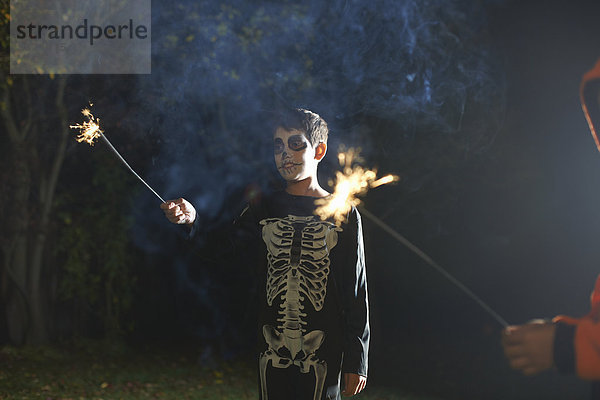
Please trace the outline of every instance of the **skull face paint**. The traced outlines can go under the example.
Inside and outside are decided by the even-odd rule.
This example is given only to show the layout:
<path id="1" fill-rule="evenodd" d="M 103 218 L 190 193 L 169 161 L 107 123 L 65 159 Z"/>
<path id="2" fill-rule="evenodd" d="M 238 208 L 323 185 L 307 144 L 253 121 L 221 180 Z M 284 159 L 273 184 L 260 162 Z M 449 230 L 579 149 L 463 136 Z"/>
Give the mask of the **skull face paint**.
<path id="1" fill-rule="evenodd" d="M 303 135 L 293 135 L 288 138 L 288 148 L 293 151 L 299 151 L 304 150 L 307 146 L 307 142 L 305 137 L 303 141 Z M 285 148 L 284 144 L 281 138 L 275 138 L 274 143 L 274 150 L 275 156 L 284 152 Z"/>
<path id="2" fill-rule="evenodd" d="M 283 178 L 287 181 L 300 181 L 316 174 L 318 162 L 315 158 L 315 149 L 311 144 L 303 132 L 296 130 L 288 131 L 279 126 L 274 135 L 274 158 L 277 169 Z"/>

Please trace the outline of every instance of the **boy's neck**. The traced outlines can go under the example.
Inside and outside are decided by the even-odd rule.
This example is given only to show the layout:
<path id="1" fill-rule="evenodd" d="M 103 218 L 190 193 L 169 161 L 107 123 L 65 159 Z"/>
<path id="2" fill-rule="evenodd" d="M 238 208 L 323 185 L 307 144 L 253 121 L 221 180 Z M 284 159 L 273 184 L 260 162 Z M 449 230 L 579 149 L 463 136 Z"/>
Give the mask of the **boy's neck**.
<path id="1" fill-rule="evenodd" d="M 320 186 L 316 177 L 309 177 L 299 181 L 290 182 L 289 180 L 287 183 L 286 192 L 290 194 L 298 196 L 317 197 L 325 197 L 331 194 L 325 190 Z"/>

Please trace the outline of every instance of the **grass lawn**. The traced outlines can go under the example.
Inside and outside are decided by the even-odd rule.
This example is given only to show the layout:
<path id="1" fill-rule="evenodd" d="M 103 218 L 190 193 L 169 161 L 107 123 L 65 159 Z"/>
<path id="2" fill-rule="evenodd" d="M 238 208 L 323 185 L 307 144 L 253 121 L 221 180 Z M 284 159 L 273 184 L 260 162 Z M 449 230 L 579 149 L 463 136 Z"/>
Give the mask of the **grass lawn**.
<path id="1" fill-rule="evenodd" d="M 17 399 L 74 399 L 228 399 L 237 400 L 258 398 L 256 372 L 251 362 L 241 360 L 215 363 L 213 368 L 199 365 L 197 349 L 185 351 L 169 349 L 147 348 L 138 351 L 125 347 L 104 346 L 98 343 L 89 343 L 74 348 L 24 348 L 4 347 L 0 349 L 0 400 Z M 397 390 L 369 387 L 355 399 L 368 400 L 434 400 L 429 398 L 400 394 Z"/>

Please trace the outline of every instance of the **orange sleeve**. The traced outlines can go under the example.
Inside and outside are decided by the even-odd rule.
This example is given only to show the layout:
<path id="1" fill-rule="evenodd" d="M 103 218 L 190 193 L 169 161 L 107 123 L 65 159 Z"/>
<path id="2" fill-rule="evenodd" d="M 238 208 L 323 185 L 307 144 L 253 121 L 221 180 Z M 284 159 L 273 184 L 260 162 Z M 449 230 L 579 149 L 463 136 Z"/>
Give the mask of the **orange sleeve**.
<path id="1" fill-rule="evenodd" d="M 595 287 L 591 297 L 591 310 L 589 314 L 580 319 L 564 316 L 556 316 L 553 321 L 559 323 L 564 323 L 575 326 L 574 347 L 576 374 L 583 379 L 590 380 L 600 380 L 600 275 L 596 281 Z"/>
<path id="2" fill-rule="evenodd" d="M 582 379 L 591 380 L 600 380 L 600 323 L 589 318 L 583 318 L 577 325 L 575 336 L 575 347 L 576 369 L 577 373 Z"/>

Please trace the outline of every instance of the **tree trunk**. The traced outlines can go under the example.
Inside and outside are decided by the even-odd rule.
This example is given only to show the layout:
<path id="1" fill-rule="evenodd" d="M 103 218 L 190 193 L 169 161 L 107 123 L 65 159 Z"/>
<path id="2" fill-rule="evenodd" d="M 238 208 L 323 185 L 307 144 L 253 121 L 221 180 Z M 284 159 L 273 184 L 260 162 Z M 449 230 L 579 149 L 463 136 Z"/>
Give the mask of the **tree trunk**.
<path id="1" fill-rule="evenodd" d="M 61 122 L 58 144 L 48 176 L 42 175 L 40 182 L 40 209 L 39 224 L 34 240 L 30 268 L 29 290 L 31 299 L 30 304 L 31 326 L 30 335 L 28 335 L 28 342 L 34 344 L 45 343 L 48 339 L 48 313 L 49 309 L 47 299 L 48 292 L 41 285 L 44 264 L 43 259 L 48 229 L 53 203 L 56 185 L 64 159 L 68 133 L 68 117 L 66 108 L 64 104 L 64 92 L 67 79 L 62 75 L 58 80 L 57 94 L 55 103 Z"/>
<path id="2" fill-rule="evenodd" d="M 9 340 L 16 344 L 22 344 L 25 340 L 28 329 L 29 321 L 29 303 L 27 295 L 25 291 L 27 254 L 27 241 L 24 234 L 19 234 L 15 237 L 12 251 L 6 255 L 5 272 L 9 279 L 9 281 L 3 289 L 6 305 L 6 314 Z"/>
<path id="3" fill-rule="evenodd" d="M 12 238 L 4 247 L 6 262 L 5 266 L 6 274 L 10 279 L 4 290 L 6 300 L 9 338 L 13 342 L 19 344 L 23 342 L 28 329 L 29 309 L 28 310 L 29 300 L 26 290 L 28 276 L 27 271 L 29 248 L 28 232 L 29 218 L 29 211 L 28 202 L 31 184 L 30 179 L 30 171 L 26 158 L 22 155 L 23 151 L 20 144 L 14 148 L 15 163 L 14 168 L 14 191 L 12 204 L 23 205 L 17 206 L 8 219 L 8 229 Z"/>
<path id="4" fill-rule="evenodd" d="M 3 285 L 3 295 L 5 299 L 7 324 L 9 338 L 13 343 L 20 344 L 24 342 L 29 326 L 29 299 L 26 291 L 27 285 L 28 241 L 28 232 L 30 212 L 29 202 L 31 187 L 31 175 L 25 145 L 26 128 L 19 131 L 11 113 L 11 105 L 8 87 L 3 94 L 3 101 L 4 107 L 0 108 L 11 146 L 11 156 L 13 163 L 11 178 L 12 182 L 7 186 L 13 189 L 9 196 L 10 201 L 8 203 L 12 209 L 6 216 L 6 228 L 8 232 L 8 240 L 3 243 L 3 251 L 5 255 L 4 275 L 10 279 Z M 26 122 L 25 127 L 32 126 Z"/>
<path id="5" fill-rule="evenodd" d="M 58 138 L 53 138 L 57 146 L 50 164 L 30 162 L 31 156 L 36 150 L 36 145 L 42 145 L 46 141 L 38 140 L 32 128 L 35 114 L 34 106 L 26 95 L 26 104 L 19 104 L 20 107 L 29 107 L 26 121 L 15 121 L 8 86 L 3 94 L 3 106 L 0 111 L 6 128 L 8 132 L 14 171 L 13 177 L 13 193 L 9 194 L 11 209 L 7 219 L 9 232 L 8 239 L 2 244 L 5 256 L 4 275 L 10 278 L 9 282 L 4 284 L 2 292 L 6 303 L 6 314 L 9 337 L 14 344 L 22 344 L 24 340 L 35 345 L 48 341 L 49 310 L 48 299 L 49 291 L 44 288 L 43 282 L 52 280 L 44 279 L 45 265 L 45 247 L 56 186 L 65 155 L 68 133 L 68 116 L 64 101 L 66 77 L 62 76 L 57 79 L 55 106 L 59 116 L 61 125 L 53 130 L 58 131 Z M 32 177 L 39 177 L 38 187 L 40 196 L 31 196 Z M 26 77 L 23 77 L 24 89 L 28 92 Z M 36 165 L 40 169 L 31 171 L 31 165 Z"/>

